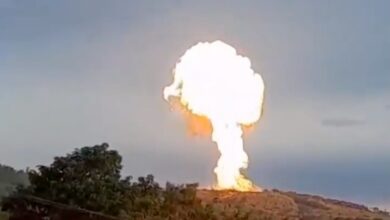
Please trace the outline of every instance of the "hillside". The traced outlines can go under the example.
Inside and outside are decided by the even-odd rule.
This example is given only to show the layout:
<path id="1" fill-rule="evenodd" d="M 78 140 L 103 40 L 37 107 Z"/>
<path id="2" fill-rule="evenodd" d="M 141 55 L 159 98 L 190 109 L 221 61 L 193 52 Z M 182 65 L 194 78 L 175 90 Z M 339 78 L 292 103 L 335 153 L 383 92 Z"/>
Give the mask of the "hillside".
<path id="1" fill-rule="evenodd" d="M 384 212 L 371 210 L 364 206 L 342 201 L 327 199 L 317 196 L 299 194 L 292 192 L 283 192 L 275 190 L 271 191 L 265 191 L 260 193 L 254 192 L 217 191 L 210 190 L 198 190 L 197 195 L 204 205 L 208 205 L 213 207 L 214 212 L 223 219 L 321 219 L 377 219 L 390 220 L 390 215 Z"/>

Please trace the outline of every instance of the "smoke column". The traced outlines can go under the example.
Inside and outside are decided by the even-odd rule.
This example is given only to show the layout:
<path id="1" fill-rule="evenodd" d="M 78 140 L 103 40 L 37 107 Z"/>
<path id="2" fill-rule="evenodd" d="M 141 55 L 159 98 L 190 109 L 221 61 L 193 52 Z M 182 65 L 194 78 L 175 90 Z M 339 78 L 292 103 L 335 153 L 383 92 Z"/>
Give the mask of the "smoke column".
<path id="1" fill-rule="evenodd" d="M 212 132 L 211 137 L 216 144 L 221 155 L 214 171 L 216 175 L 217 179 L 216 189 L 231 189 L 241 191 L 257 191 L 261 189 L 257 187 L 241 172 L 248 168 L 248 154 L 244 151 L 243 136 L 243 127 L 252 125 L 260 119 L 262 112 L 264 89 L 264 83 L 262 77 L 252 69 L 250 60 L 246 57 L 238 55 L 234 48 L 220 41 L 199 43 L 187 50 L 177 63 L 173 72 L 174 79 L 171 85 L 164 89 L 164 99 L 172 103 L 176 99 L 187 110 L 193 115 L 207 118 L 211 124 Z"/>

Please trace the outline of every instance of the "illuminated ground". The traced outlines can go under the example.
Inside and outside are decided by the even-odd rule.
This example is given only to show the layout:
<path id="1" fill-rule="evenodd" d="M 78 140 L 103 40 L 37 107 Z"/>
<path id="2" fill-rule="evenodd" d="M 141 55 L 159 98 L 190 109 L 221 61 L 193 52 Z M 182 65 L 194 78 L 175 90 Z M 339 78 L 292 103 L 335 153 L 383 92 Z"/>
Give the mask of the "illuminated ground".
<path id="1" fill-rule="evenodd" d="M 198 198 L 206 205 L 212 205 L 222 219 L 377 219 L 390 220 L 390 216 L 371 210 L 364 206 L 342 201 L 327 199 L 317 196 L 297 194 L 289 192 L 271 191 L 267 191 L 259 193 L 253 192 L 220 191 L 208 190 L 199 190 L 197 194 Z"/>

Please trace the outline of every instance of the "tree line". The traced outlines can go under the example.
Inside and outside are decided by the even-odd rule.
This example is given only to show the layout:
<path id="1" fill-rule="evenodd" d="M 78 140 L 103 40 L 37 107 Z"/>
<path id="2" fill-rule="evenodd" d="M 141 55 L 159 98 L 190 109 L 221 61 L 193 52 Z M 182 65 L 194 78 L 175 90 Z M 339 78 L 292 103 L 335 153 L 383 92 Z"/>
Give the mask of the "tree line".
<path id="1" fill-rule="evenodd" d="M 197 183 L 191 184 L 176 185 L 168 182 L 164 187 L 160 186 L 155 180 L 153 175 L 142 176 L 136 179 L 131 176 L 122 177 L 121 173 L 122 167 L 122 156 L 115 150 L 110 149 L 108 144 L 104 143 L 100 145 L 90 146 L 75 149 L 74 151 L 64 156 L 55 157 L 53 162 L 49 166 L 40 165 L 35 169 L 28 170 L 27 175 L 29 184 L 27 185 L 23 182 L 16 181 L 19 185 L 11 196 L 22 195 L 33 196 L 74 207 L 103 213 L 112 216 L 120 217 L 122 219 L 213 219 L 211 207 L 202 204 L 196 197 Z M 7 202 L 7 197 L 3 202 Z"/>

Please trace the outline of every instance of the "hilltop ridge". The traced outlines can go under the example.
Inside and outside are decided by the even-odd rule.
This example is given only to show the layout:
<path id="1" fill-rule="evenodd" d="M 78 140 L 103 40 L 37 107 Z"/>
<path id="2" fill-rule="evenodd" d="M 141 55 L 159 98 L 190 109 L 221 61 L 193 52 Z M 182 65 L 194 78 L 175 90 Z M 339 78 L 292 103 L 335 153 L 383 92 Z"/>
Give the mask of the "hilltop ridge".
<path id="1" fill-rule="evenodd" d="M 302 194 L 291 192 L 284 192 L 277 190 L 258 192 L 217 191 L 213 190 L 197 190 L 197 196 L 204 205 L 212 206 L 217 213 L 217 216 L 221 216 L 221 219 L 311 219 L 319 219 L 323 220 L 330 219 L 361 219 L 390 220 L 390 216 L 388 212 L 377 210 L 372 210 L 363 205 L 333 199 L 329 199 L 314 195 Z"/>

